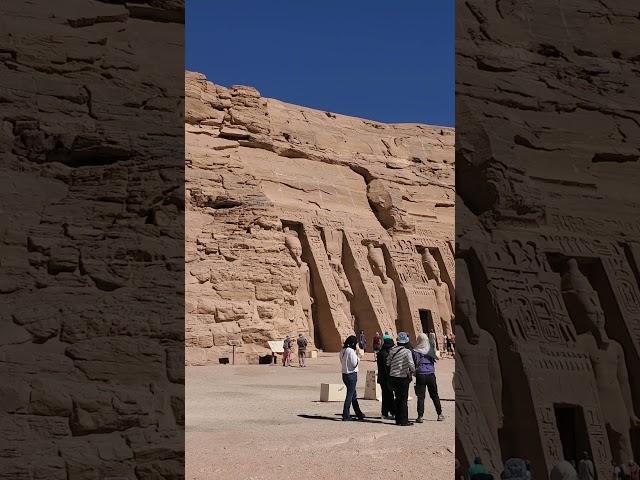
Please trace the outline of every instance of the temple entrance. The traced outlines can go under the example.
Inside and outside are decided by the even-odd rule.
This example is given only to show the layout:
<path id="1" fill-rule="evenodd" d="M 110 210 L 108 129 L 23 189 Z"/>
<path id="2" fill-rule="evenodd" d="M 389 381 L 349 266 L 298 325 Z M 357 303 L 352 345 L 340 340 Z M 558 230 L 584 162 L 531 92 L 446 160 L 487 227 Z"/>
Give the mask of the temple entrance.
<path id="1" fill-rule="evenodd" d="M 587 452 L 591 458 L 591 450 L 582 407 L 575 405 L 557 404 L 554 406 L 556 421 L 556 425 L 559 433 L 563 451 L 564 458 L 568 461 L 572 461 L 578 462 L 582 452 Z"/>
<path id="2" fill-rule="evenodd" d="M 431 311 L 426 309 L 419 309 L 419 316 L 423 333 L 428 333 L 432 330 L 436 331 L 434 329 L 433 319 Z"/>

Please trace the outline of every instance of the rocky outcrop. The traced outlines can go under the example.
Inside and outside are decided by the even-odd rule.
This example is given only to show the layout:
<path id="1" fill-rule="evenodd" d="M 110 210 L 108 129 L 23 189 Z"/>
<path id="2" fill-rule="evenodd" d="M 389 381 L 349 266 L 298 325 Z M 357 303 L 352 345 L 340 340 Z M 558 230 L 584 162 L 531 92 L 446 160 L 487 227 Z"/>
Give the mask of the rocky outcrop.
<path id="1" fill-rule="evenodd" d="M 305 333 L 318 348 L 335 352 L 347 335 L 363 329 L 370 339 L 376 331 L 407 329 L 413 336 L 431 324 L 439 333 L 443 331 L 435 290 L 429 281 L 443 285 L 453 293 L 454 279 L 452 253 L 454 192 L 453 129 L 413 124 L 389 125 L 306 108 L 263 97 L 256 89 L 243 86 L 221 87 L 198 73 L 186 72 L 186 96 L 186 334 L 187 364 L 205 364 L 231 355 L 230 340 L 242 345 L 236 349 L 236 361 L 257 362 L 260 356 L 269 354 L 267 341 L 283 339 L 287 334 Z M 421 251 L 430 250 L 441 266 L 438 280 L 422 266 Z"/>
<path id="2" fill-rule="evenodd" d="M 640 366 L 639 205 L 637 193 L 640 129 L 638 73 L 639 36 L 627 33 L 638 28 L 638 8 L 627 2 L 517 2 L 468 0 L 457 9 L 457 72 L 456 219 L 458 267 L 458 288 L 457 381 L 456 454 L 463 466 L 479 454 L 497 475 L 507 457 L 530 459 L 535 474 L 545 478 L 556 463 L 586 451 L 592 456 L 599 479 L 610 475 L 611 464 L 638 457 L 636 412 L 640 412 L 638 386 Z M 489 360 L 497 354 L 499 366 Z"/>

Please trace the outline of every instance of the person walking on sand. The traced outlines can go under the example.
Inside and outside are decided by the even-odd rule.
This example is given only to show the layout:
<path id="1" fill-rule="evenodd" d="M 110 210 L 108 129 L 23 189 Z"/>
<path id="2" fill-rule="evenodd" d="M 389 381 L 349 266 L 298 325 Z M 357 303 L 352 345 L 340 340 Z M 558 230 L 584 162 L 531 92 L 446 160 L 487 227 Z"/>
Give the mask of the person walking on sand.
<path id="1" fill-rule="evenodd" d="M 407 332 L 399 332 L 397 339 L 397 345 L 390 349 L 386 362 L 389 369 L 389 374 L 395 397 L 395 417 L 396 425 L 401 426 L 410 426 L 414 424 L 408 420 L 408 394 L 409 388 L 415 369 L 413 358 L 411 351 L 406 347 L 409 342 L 409 338 Z"/>
<path id="2" fill-rule="evenodd" d="M 291 359 L 292 341 L 289 335 L 287 335 L 283 343 L 283 366 L 290 366 Z"/>
<path id="3" fill-rule="evenodd" d="M 298 349 L 298 359 L 300 367 L 306 367 L 305 363 L 306 349 L 308 345 L 308 341 L 301 332 L 296 340 Z"/>
<path id="4" fill-rule="evenodd" d="M 346 339 L 340 352 L 340 358 L 342 370 L 342 379 L 347 389 L 343 406 L 342 419 L 344 421 L 352 420 L 349 412 L 352 405 L 355 413 L 359 420 L 363 420 L 365 417 L 360 408 L 358 403 L 356 390 L 359 359 L 358 358 L 355 351 L 357 344 L 356 336 L 352 335 Z"/>
<path id="5" fill-rule="evenodd" d="M 380 336 L 379 332 L 376 332 L 374 336 L 372 344 L 374 352 L 375 353 L 377 354 L 380 350 L 382 345 L 382 339 Z"/>
<path id="6" fill-rule="evenodd" d="M 427 334 L 423 333 L 418 335 L 417 344 L 412 353 L 415 366 L 415 374 L 416 378 L 415 391 L 417 398 L 417 416 L 416 423 L 423 423 L 425 396 L 427 388 L 436 411 L 438 421 L 444 420 L 441 404 L 438 393 L 435 371 L 436 354 L 435 353 L 435 345 L 430 342 Z"/>
<path id="7" fill-rule="evenodd" d="M 376 357 L 378 372 L 378 377 L 377 382 L 381 388 L 382 399 L 381 410 L 381 416 L 385 419 L 395 419 L 395 413 L 394 394 L 390 382 L 389 371 L 386 362 L 390 350 L 394 345 L 393 339 L 389 337 L 384 339 L 382 346 Z"/>

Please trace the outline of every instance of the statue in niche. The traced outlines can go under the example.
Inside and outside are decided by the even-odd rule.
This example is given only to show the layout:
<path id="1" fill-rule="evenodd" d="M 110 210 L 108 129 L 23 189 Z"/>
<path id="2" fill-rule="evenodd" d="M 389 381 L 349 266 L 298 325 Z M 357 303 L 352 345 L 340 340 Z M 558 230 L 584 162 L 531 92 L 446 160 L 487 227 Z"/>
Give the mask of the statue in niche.
<path id="1" fill-rule="evenodd" d="M 458 361 L 462 362 L 474 389 L 481 410 L 489 426 L 496 425 L 497 429 L 493 432 L 497 443 L 498 439 L 497 430 L 503 426 L 502 392 L 502 376 L 495 341 L 490 333 L 479 326 L 477 322 L 477 309 L 469 272 L 466 263 L 463 259 L 458 258 L 455 262 L 457 280 L 456 301 L 456 349 Z"/>
<path id="2" fill-rule="evenodd" d="M 323 231 L 326 249 L 332 274 L 340 292 L 340 304 L 347 318 L 351 318 L 352 313 L 350 303 L 353 297 L 353 292 L 344 270 L 342 263 L 342 252 L 343 232 L 339 230 L 332 230 L 324 227 Z"/>
<path id="3" fill-rule="evenodd" d="M 389 278 L 386 273 L 386 265 L 382 249 L 375 247 L 372 242 L 367 245 L 368 251 L 368 259 L 376 280 L 376 282 L 384 301 L 388 312 L 394 324 L 396 323 L 398 314 L 397 307 L 397 298 L 394 284 Z"/>
<path id="4" fill-rule="evenodd" d="M 427 248 L 421 252 L 422 261 L 424 269 L 427 274 L 428 282 L 429 286 L 434 290 L 438 306 L 439 313 L 445 335 L 452 335 L 452 322 L 454 317 L 448 285 L 441 280 L 440 270 L 436 261 Z"/>
<path id="5" fill-rule="evenodd" d="M 333 276 L 341 293 L 341 307 L 349 319 L 351 315 L 350 302 L 353 297 L 353 293 L 343 268 L 341 261 L 333 255 L 329 253 L 329 262 Z"/>
<path id="6" fill-rule="evenodd" d="M 314 329 L 312 315 L 312 305 L 314 300 L 311 294 L 311 277 L 309 268 L 307 263 L 303 261 L 301 257 L 303 252 L 301 243 L 296 232 L 291 230 L 286 226 L 284 230 L 285 236 L 285 244 L 296 263 L 299 269 L 299 282 L 297 292 L 297 298 L 302 308 L 306 320 L 310 343 L 313 345 L 314 341 Z"/>
<path id="7" fill-rule="evenodd" d="M 609 437 L 611 449 L 617 464 L 625 463 L 633 459 L 633 454 L 630 437 L 630 428 L 639 426 L 640 422 L 634 410 L 623 349 L 619 343 L 609 338 L 606 332 L 606 319 L 597 293 L 592 287 L 585 275 L 581 272 L 576 259 L 569 259 L 561 278 L 562 294 L 574 297 L 586 319 L 588 330 L 577 337 L 578 347 L 589 355 L 594 373 L 599 395 L 601 409 L 610 434 Z"/>

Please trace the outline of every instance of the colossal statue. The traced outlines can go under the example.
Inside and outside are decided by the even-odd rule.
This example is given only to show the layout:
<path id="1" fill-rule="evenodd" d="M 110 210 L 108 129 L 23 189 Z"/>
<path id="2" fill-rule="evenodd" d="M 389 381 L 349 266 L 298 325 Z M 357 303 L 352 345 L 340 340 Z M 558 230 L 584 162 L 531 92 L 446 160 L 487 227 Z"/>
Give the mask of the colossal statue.
<path id="1" fill-rule="evenodd" d="M 619 464 L 633 459 L 633 454 L 630 436 L 630 428 L 639 426 L 640 422 L 634 410 L 623 349 L 619 343 L 609 338 L 606 332 L 606 319 L 598 295 L 580 269 L 576 260 L 572 258 L 567 261 L 561 279 L 562 293 L 573 297 L 581 307 L 580 314 L 585 316 L 587 331 L 579 335 L 577 339 L 578 347 L 589 355 L 594 373 L 601 407 L 610 434 L 609 441 L 614 458 Z"/>
<path id="2" fill-rule="evenodd" d="M 311 291 L 311 277 L 309 268 L 307 263 L 303 261 L 301 256 L 303 252 L 301 243 L 296 232 L 291 230 L 287 227 L 284 228 L 285 238 L 285 246 L 289 249 L 290 253 L 295 260 L 299 268 L 299 283 L 296 295 L 304 313 L 307 324 L 309 340 L 312 345 L 314 344 L 314 328 L 312 316 L 312 305 L 314 301 Z"/>
<path id="3" fill-rule="evenodd" d="M 375 277 L 378 288 L 382 296 L 392 321 L 396 323 L 398 314 L 397 307 L 397 297 L 394 283 L 388 278 L 386 271 L 386 265 L 382 249 L 375 247 L 372 242 L 367 245 L 368 253 L 368 259 Z"/>
<path id="4" fill-rule="evenodd" d="M 430 287 L 434 290 L 437 302 L 444 333 L 448 335 L 452 333 L 452 323 L 454 316 L 450 296 L 449 287 L 441 279 L 441 275 L 439 267 L 436 260 L 426 247 L 421 254 L 423 267 L 427 275 Z"/>
<path id="5" fill-rule="evenodd" d="M 456 324 L 456 346 L 458 361 L 463 363 L 478 399 L 482 413 L 490 426 L 497 426 L 496 430 L 492 432 L 497 443 L 498 439 L 497 430 L 502 427 L 503 421 L 502 396 L 502 374 L 497 355 L 497 350 L 495 341 L 490 333 L 479 326 L 477 322 L 477 309 L 474 294 L 471 287 L 471 281 L 466 262 L 462 258 L 457 258 L 455 264 L 457 281 L 456 300 L 456 310 L 458 314 Z"/>

